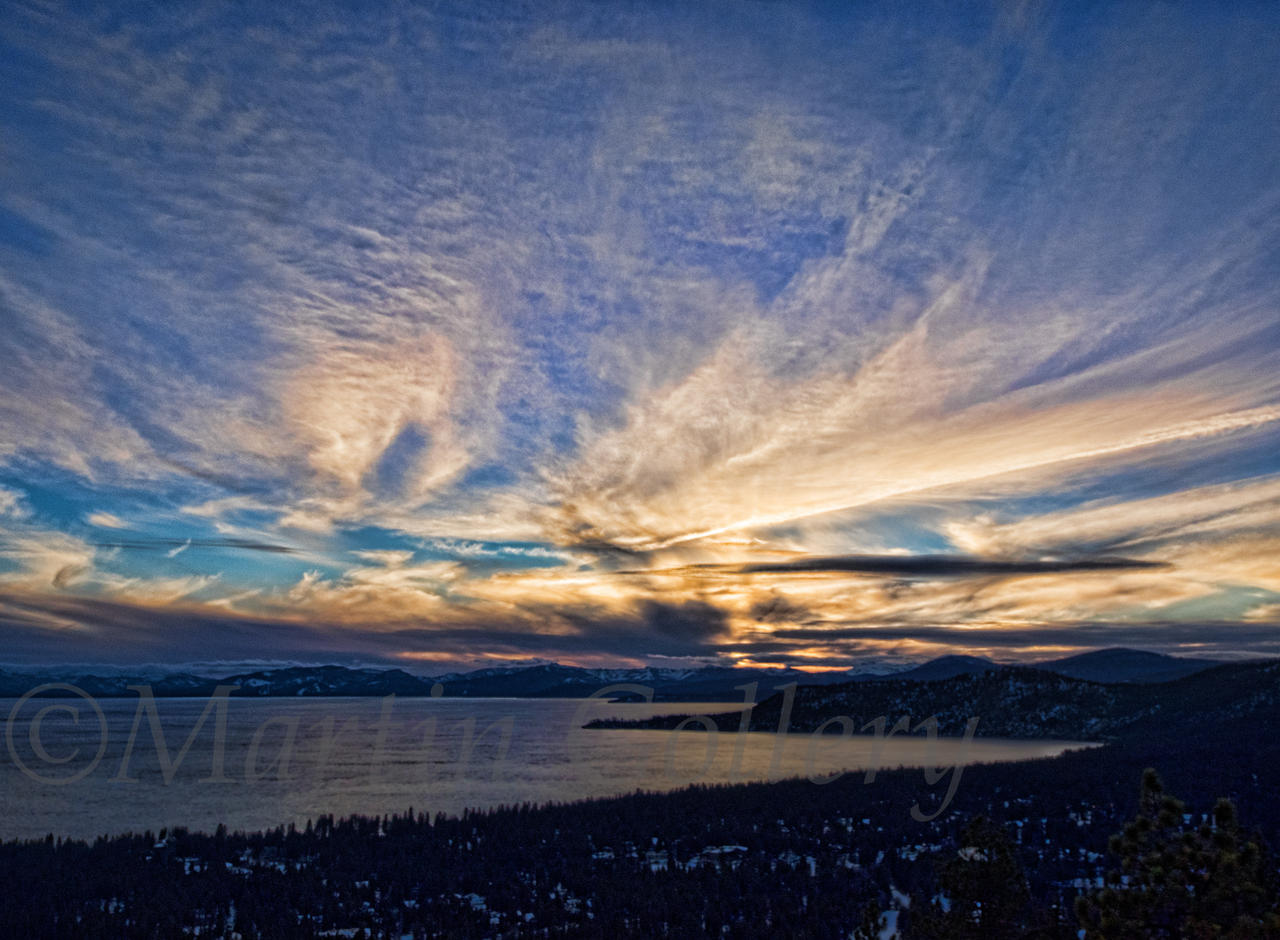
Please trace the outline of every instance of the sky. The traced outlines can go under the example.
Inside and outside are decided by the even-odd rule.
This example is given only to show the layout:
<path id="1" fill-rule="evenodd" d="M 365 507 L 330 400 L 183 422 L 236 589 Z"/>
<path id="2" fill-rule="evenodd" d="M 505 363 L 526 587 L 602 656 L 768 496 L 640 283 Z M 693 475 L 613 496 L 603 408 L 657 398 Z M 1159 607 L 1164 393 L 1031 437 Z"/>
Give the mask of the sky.
<path id="1" fill-rule="evenodd" d="M 1113 645 L 1225 658 L 1280 653 L 1280 5 L 1270 4 L 295 3 L 11 3 L 0 9 L 0 655 L 6 663 L 372 662 L 423 670 L 539 657 L 584 665 L 790 664 L 839 668 L 863 657 L 971 653 L 1018 661 Z"/>

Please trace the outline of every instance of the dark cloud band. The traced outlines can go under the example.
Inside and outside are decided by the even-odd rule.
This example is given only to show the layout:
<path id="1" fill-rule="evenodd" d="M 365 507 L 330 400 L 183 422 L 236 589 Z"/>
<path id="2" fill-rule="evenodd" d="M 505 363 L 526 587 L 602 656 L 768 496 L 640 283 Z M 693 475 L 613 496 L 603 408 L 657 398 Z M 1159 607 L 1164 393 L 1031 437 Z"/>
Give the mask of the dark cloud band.
<path id="1" fill-rule="evenodd" d="M 934 555 L 901 556 L 897 555 L 846 555 L 806 558 L 774 563 L 760 563 L 742 566 L 738 570 L 745 574 L 766 573 L 854 573 L 884 575 L 896 577 L 966 577 L 1028 575 L 1166 568 L 1165 563 L 1110 556 L 1073 559 L 996 560 L 962 556 Z"/>
<path id="2" fill-rule="evenodd" d="M 699 564 L 670 569 L 646 570 L 631 569 L 620 573 L 634 575 L 657 574 L 703 574 L 740 575 L 763 574 L 859 574 L 899 578 L 956 578 L 997 577 L 1136 570 L 1156 570 L 1170 567 L 1167 563 L 1113 556 L 1096 556 L 1066 559 L 1037 559 L 1005 560 L 956 555 L 856 555 L 808 557 L 779 562 L 770 562 L 741 565 Z"/>
<path id="3" fill-rule="evenodd" d="M 298 550 L 284 545 L 240 539 L 209 539 L 146 538 L 93 543 L 97 548 L 117 548 L 131 550 L 170 550 L 181 547 L 222 549 L 251 551 L 280 554 L 294 554 Z"/>

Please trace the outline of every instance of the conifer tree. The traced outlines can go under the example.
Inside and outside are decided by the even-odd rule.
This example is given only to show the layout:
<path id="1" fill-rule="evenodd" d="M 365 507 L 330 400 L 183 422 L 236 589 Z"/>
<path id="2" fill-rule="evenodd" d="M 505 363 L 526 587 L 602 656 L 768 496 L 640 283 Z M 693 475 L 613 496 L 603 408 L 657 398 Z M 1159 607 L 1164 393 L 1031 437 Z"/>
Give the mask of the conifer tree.
<path id="1" fill-rule="evenodd" d="M 1031 936 L 1029 924 L 1034 921 L 1026 875 L 1017 857 L 1015 848 L 1002 827 L 980 815 L 972 820 L 962 832 L 960 850 L 939 868 L 939 887 L 947 902 L 946 910 L 939 902 L 911 913 L 910 938 L 971 938 L 985 940 Z"/>
<path id="2" fill-rule="evenodd" d="M 1143 772 L 1138 815 L 1110 840 L 1110 851 L 1119 858 L 1120 867 L 1108 874 L 1106 887 L 1077 899 L 1076 912 L 1088 940 L 1119 938 L 1225 938 L 1231 940 L 1280 937 L 1280 922 L 1274 873 L 1269 869 L 1259 845 L 1241 833 L 1233 803 L 1220 798 L 1209 820 L 1193 828 L 1184 818 L 1185 804 L 1167 792 L 1154 768 Z"/>

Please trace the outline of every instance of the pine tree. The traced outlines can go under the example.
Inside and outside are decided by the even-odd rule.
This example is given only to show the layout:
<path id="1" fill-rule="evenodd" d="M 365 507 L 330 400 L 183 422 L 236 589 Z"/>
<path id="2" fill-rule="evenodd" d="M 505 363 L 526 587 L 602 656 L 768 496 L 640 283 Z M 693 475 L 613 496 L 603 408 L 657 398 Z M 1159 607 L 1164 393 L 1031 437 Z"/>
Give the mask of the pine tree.
<path id="1" fill-rule="evenodd" d="M 1017 857 L 1015 847 L 1002 827 L 983 817 L 976 817 L 963 830 L 960 850 L 939 868 L 939 887 L 949 904 L 948 910 L 936 903 L 911 913 L 910 938 L 971 938 L 985 940 L 1033 936 L 1028 925 L 1034 920 L 1026 875 Z"/>
<path id="2" fill-rule="evenodd" d="M 1185 804 L 1166 792 L 1154 768 L 1143 772 L 1138 816 L 1110 840 L 1110 851 L 1120 859 L 1120 868 L 1108 874 L 1106 887 L 1077 899 L 1076 912 L 1088 940 L 1119 938 L 1228 938 L 1232 940 L 1280 937 L 1280 920 L 1274 875 L 1268 868 L 1259 845 L 1241 834 L 1233 803 L 1220 798 L 1210 821 L 1193 828 L 1184 821 Z"/>

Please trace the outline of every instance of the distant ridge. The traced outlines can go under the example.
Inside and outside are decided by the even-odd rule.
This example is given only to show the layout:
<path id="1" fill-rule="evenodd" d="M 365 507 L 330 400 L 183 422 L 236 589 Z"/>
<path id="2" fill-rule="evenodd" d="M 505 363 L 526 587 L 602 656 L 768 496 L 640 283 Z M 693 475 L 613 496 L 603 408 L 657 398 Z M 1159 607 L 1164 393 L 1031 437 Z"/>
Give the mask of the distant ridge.
<path id="1" fill-rule="evenodd" d="M 721 666 L 670 668 L 585 668 L 544 661 L 518 662 L 429 677 L 416 676 L 400 669 L 353 668 L 334 665 L 281 667 L 239 673 L 225 677 L 179 673 L 158 676 L 154 671 L 132 674 L 112 670 L 103 675 L 85 671 L 85 666 L 34 670 L 0 670 L 0 697 L 18 697 L 45 683 L 66 683 L 97 697 L 133 697 L 129 685 L 149 685 L 156 697 L 205 697 L 221 685 L 238 685 L 235 697 L 429 697 L 438 682 L 445 697 L 583 698 L 613 684 L 633 684 L 652 689 L 655 700 L 741 701 L 744 685 L 755 682 L 761 697 L 790 682 L 802 686 L 827 686 L 846 683 L 929 682 L 1025 668 L 1075 679 L 1106 683 L 1162 683 L 1189 676 L 1221 664 L 1211 660 L 1182 658 L 1146 651 L 1119 648 L 1094 651 L 1066 658 L 1014 666 L 975 656 L 947 655 L 916 665 L 895 657 L 861 659 L 850 669 L 809 672 L 792 668 L 740 668 Z"/>
<path id="2" fill-rule="evenodd" d="M 789 698 L 778 692 L 751 708 L 749 731 L 774 731 L 784 724 L 792 732 L 811 732 L 821 727 L 832 733 L 844 731 L 832 718 L 848 715 L 855 730 L 881 716 L 892 722 L 908 715 L 914 723 L 934 715 L 943 734 L 960 735 L 971 718 L 978 718 L 977 736 L 1092 741 L 1131 739 L 1158 734 L 1199 732 L 1244 721 L 1268 728 L 1280 721 L 1280 659 L 1218 665 L 1166 683 L 1101 682 L 1058 675 L 1043 669 L 1009 666 L 931 681 L 913 681 L 895 678 L 796 689 Z M 638 721 L 596 720 L 587 727 L 675 729 L 689 716 L 669 715 Z M 742 719 L 742 709 L 709 716 L 720 731 L 736 731 Z"/>
<path id="3" fill-rule="evenodd" d="M 745 692 L 739 687 L 755 681 L 762 696 L 785 684 L 824 684 L 849 681 L 850 676 L 838 670 L 817 674 L 794 669 L 757 669 L 714 666 L 683 668 L 593 669 L 543 662 L 504 665 L 432 677 L 415 676 L 399 669 L 352 668 L 334 665 L 282 667 L 218 677 L 178 673 L 163 676 L 118 674 L 99 675 L 70 670 L 8 671 L 0 669 L 0 697 L 16 698 L 44 684 L 67 684 L 100 698 L 133 697 L 130 686 L 149 686 L 156 698 L 207 697 L 221 685 L 237 686 L 232 697 L 383 697 L 393 694 L 404 697 L 430 697 L 438 683 L 444 697 L 585 698 L 610 685 L 629 684 L 652 689 L 654 700 L 741 701 Z M 73 695 L 65 690 L 50 695 Z"/>
<path id="4" fill-rule="evenodd" d="M 944 656 L 931 660 L 920 665 L 883 678 L 897 680 L 920 681 L 933 681 L 1001 669 L 1002 665 L 986 658 L 959 654 Z"/>
<path id="5" fill-rule="evenodd" d="M 1106 683 L 1154 683 L 1171 681 L 1223 664 L 1216 660 L 1178 657 L 1154 652 L 1124 648 L 1112 648 L 1092 651 L 1065 658 L 1020 664 L 1004 664 L 982 657 L 963 655 L 945 655 L 914 667 L 885 676 L 868 676 L 859 678 L 879 680 L 931 681 L 1012 668 L 1031 668 L 1068 677 Z"/>
<path id="6" fill-rule="evenodd" d="M 1064 658 L 1034 664 L 1036 668 L 1075 678 L 1104 682 L 1165 682 L 1191 675 L 1222 663 L 1216 660 L 1176 657 L 1153 652 L 1123 648 L 1111 648 L 1088 652 Z"/>

